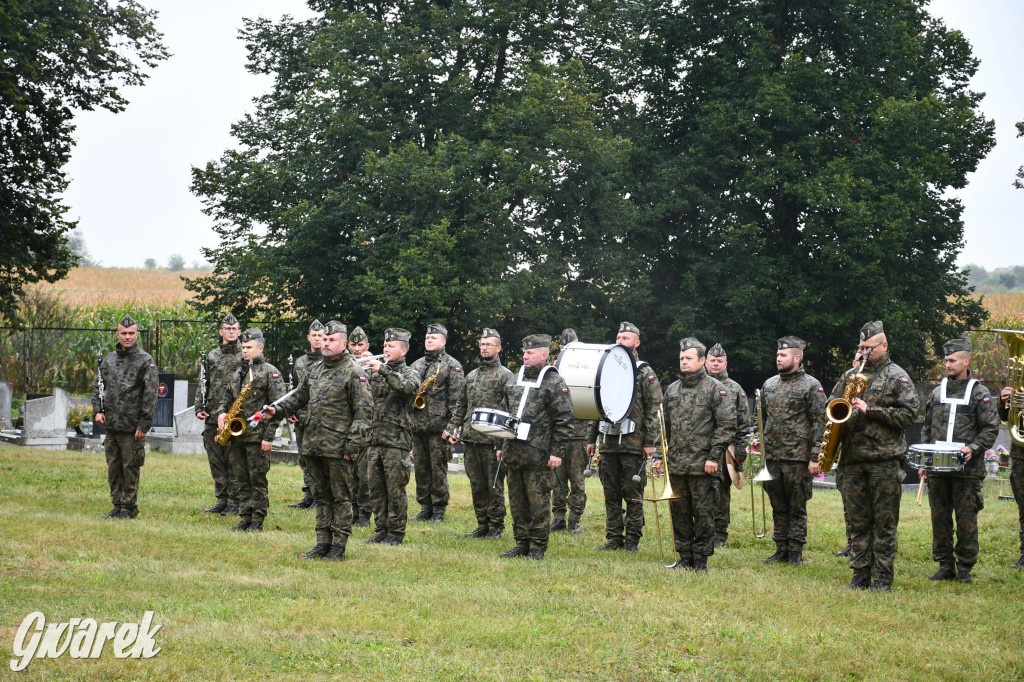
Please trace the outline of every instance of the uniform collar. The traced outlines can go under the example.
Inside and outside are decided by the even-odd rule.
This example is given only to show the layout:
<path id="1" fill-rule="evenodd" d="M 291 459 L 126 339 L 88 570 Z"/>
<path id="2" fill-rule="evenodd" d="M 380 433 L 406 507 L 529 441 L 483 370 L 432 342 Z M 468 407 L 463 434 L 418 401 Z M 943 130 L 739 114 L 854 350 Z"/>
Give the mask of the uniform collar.
<path id="1" fill-rule="evenodd" d="M 119 356 L 124 357 L 131 356 L 139 352 L 139 346 L 137 342 L 132 346 L 128 349 L 123 349 L 119 341 L 116 345 L 116 351 Z"/>
<path id="2" fill-rule="evenodd" d="M 680 380 L 683 386 L 688 387 L 693 387 L 700 383 L 707 375 L 706 368 L 702 367 L 696 372 L 691 374 L 687 374 L 680 372 Z"/>
<path id="3" fill-rule="evenodd" d="M 319 354 L 322 358 L 325 365 L 331 367 L 336 366 L 351 356 L 347 349 L 343 349 L 342 352 L 334 356 L 323 356 L 321 352 Z"/>
<path id="4" fill-rule="evenodd" d="M 312 361 L 320 359 L 323 355 L 320 349 L 311 349 L 306 352 L 306 356 Z"/>
<path id="5" fill-rule="evenodd" d="M 479 362 L 479 366 L 483 368 L 493 368 L 499 366 L 500 362 L 497 356 L 495 358 L 488 360 L 481 358 Z"/>
<path id="6" fill-rule="evenodd" d="M 715 373 L 708 373 L 711 377 L 723 382 L 729 379 L 727 369 L 723 369 L 721 372 Z"/>
<path id="7" fill-rule="evenodd" d="M 802 365 L 798 367 L 798 368 L 790 372 L 786 373 L 780 373 L 780 377 L 782 381 L 792 381 L 798 378 L 803 376 L 805 374 L 805 370 Z"/>
<path id="8" fill-rule="evenodd" d="M 241 354 L 241 347 L 237 339 L 234 341 L 220 344 L 220 349 L 223 353 L 232 354 Z"/>

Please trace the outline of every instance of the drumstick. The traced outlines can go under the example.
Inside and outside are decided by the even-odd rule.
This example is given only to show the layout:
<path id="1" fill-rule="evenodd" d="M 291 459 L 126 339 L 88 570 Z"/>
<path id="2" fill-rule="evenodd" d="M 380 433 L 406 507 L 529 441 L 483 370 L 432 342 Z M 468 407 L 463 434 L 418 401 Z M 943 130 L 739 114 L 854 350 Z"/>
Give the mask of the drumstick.
<path id="1" fill-rule="evenodd" d="M 492 489 L 497 489 L 497 486 L 500 474 L 501 466 L 503 461 L 499 459 L 492 485 Z"/>
<path id="2" fill-rule="evenodd" d="M 922 500 L 926 479 L 921 479 L 917 496 L 917 505 L 920 506 L 922 505 Z"/>

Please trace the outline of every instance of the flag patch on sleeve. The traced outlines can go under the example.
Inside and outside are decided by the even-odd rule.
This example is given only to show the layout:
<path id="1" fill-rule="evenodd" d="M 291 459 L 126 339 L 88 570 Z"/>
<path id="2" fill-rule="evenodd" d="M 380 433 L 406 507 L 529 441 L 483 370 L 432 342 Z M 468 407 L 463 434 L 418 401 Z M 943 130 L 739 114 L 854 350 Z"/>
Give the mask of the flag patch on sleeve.
<path id="1" fill-rule="evenodd" d="M 275 379 L 281 378 L 280 377 L 280 375 L 276 373 L 274 373 L 273 375 L 272 373 L 272 378 Z"/>
<path id="2" fill-rule="evenodd" d="M 909 379 L 907 378 L 901 378 L 901 383 L 907 384 L 908 382 L 909 384 Z"/>
<path id="3" fill-rule="evenodd" d="M 569 392 L 569 389 L 567 388 L 563 388 L 562 391 L 563 394 Z"/>
<path id="4" fill-rule="evenodd" d="M 820 387 L 817 389 L 819 393 L 824 393 L 824 389 L 821 387 Z"/>
<path id="5" fill-rule="evenodd" d="M 984 403 L 988 403 L 990 402 L 990 398 L 989 397 L 985 397 L 983 400 Z"/>
<path id="6" fill-rule="evenodd" d="M 720 396 L 724 397 L 727 396 L 727 391 L 725 390 L 720 390 Z"/>
<path id="7" fill-rule="evenodd" d="M 365 376 L 359 376 L 359 380 L 362 382 L 366 382 L 367 380 Z"/>

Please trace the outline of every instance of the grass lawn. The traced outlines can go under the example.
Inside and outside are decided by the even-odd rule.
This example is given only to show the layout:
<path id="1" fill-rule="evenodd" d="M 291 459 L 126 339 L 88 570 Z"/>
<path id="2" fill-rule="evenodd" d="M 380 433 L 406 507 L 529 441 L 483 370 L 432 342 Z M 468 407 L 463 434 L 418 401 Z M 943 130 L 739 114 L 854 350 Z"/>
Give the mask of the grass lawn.
<path id="1" fill-rule="evenodd" d="M 232 520 L 198 512 L 214 501 L 205 457 L 152 453 L 143 469 L 138 520 L 112 521 L 97 518 L 110 507 L 102 455 L 0 447 L 0 653 L 0 679 L 410 679 L 1000 679 L 1024 678 L 1024 573 L 1008 567 L 1018 557 L 1016 506 L 990 493 L 981 517 L 982 556 L 972 585 L 933 582 L 927 501 L 917 508 L 913 494 L 904 496 L 895 589 L 888 595 L 845 590 L 850 573 L 845 561 L 831 554 L 844 544 L 841 502 L 835 491 L 816 491 L 810 506 L 810 538 L 803 567 L 762 565 L 773 546 L 752 536 L 749 491 L 734 491 L 730 545 L 711 558 L 707 575 L 665 570 L 660 566 L 651 513 L 639 555 L 593 551 L 603 540 L 603 505 L 599 483 L 590 478 L 583 534 L 554 534 L 545 561 L 501 560 L 496 555 L 512 545 L 510 527 L 500 542 L 462 537 L 473 525 L 467 478 L 452 475 L 452 502 L 444 524 L 411 524 L 405 546 L 364 545 L 369 529 L 356 528 L 345 562 L 301 561 L 296 556 L 313 545 L 313 513 L 285 507 L 299 496 L 301 473 L 296 466 L 274 466 L 270 473 L 271 511 L 263 534 L 228 533 Z M 27 614 L 41 610 L 50 623 L 88 616 L 99 621 L 140 621 L 145 610 L 154 610 L 160 654 L 151 659 L 117 660 L 109 643 L 99 660 L 43 659 L 15 675 L 8 666 L 17 629 Z"/>

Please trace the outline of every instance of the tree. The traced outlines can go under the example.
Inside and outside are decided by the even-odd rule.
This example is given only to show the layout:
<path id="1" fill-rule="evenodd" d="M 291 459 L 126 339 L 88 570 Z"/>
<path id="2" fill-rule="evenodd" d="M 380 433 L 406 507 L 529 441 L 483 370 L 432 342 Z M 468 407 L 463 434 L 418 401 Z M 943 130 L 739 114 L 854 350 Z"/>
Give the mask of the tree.
<path id="1" fill-rule="evenodd" d="M 155 258 L 147 258 L 144 262 L 144 268 L 152 270 L 157 268 L 157 264 Z"/>
<path id="2" fill-rule="evenodd" d="M 179 272 L 185 268 L 185 258 L 180 254 L 171 254 L 168 259 L 168 270 L 175 272 Z"/>
<path id="3" fill-rule="evenodd" d="M 79 232 L 75 231 L 70 234 L 67 239 L 68 248 L 74 257 L 76 267 L 96 267 L 101 264 L 97 261 L 93 260 L 83 236 Z"/>
<path id="4" fill-rule="evenodd" d="M 74 111 L 101 107 L 117 113 L 128 104 L 119 93 L 120 86 L 141 84 L 146 77 L 144 71 L 168 55 L 153 24 L 155 13 L 130 0 L 35 0 L 31 2 L 3 0 L 0 4 L 0 134 L 0 228 L 5 246 L 0 252 L 0 318 L 13 318 L 26 284 L 41 281 L 58 281 L 77 262 L 66 237 L 75 224 L 64 219 L 65 207 L 59 197 L 68 184 L 62 169 L 71 154 Z"/>

